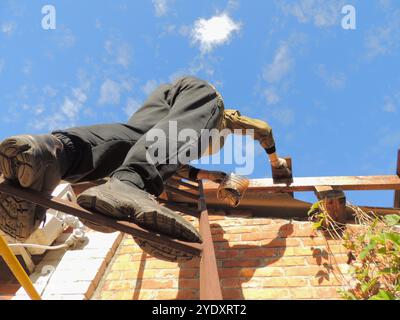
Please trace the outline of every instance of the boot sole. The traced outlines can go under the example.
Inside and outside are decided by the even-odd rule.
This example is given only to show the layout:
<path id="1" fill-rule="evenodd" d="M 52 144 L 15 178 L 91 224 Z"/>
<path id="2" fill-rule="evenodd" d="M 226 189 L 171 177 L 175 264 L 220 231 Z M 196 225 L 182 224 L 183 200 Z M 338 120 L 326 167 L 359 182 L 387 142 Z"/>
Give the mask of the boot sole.
<path id="1" fill-rule="evenodd" d="M 0 229 L 6 234 L 19 242 L 24 242 L 32 234 L 32 230 L 36 228 L 35 221 L 35 205 L 26 201 L 20 199 L 16 197 L 0 193 Z"/>
<path id="2" fill-rule="evenodd" d="M 28 136 L 19 136 L 6 139 L 0 145 L 0 171 L 7 180 L 16 181 L 21 186 L 25 188 L 30 188 L 40 192 L 43 191 L 44 184 L 46 176 L 46 163 L 43 159 L 40 149 L 36 142 Z M 0 229 L 10 236 L 20 241 L 25 241 L 33 232 L 37 227 L 35 219 L 35 213 L 42 209 L 36 205 L 26 201 L 15 197 L 0 193 Z"/>
<path id="3" fill-rule="evenodd" d="M 193 259 L 194 256 L 178 250 L 165 246 L 140 239 L 134 237 L 135 241 L 142 250 L 148 254 L 158 259 L 167 261 L 172 262 L 186 262 Z"/>
<path id="4" fill-rule="evenodd" d="M 81 194 L 78 198 L 78 204 L 84 208 L 93 211 L 118 219 L 129 220 L 129 217 L 134 217 L 133 221 L 142 227 L 167 235 L 175 237 L 179 239 L 191 242 L 202 242 L 197 232 L 193 226 L 182 217 L 178 215 L 173 215 L 167 212 L 160 206 L 160 210 L 149 210 L 149 211 L 137 214 L 132 209 L 128 208 L 122 211 L 109 203 L 116 203 L 119 201 L 108 193 L 96 192 L 91 195 L 89 189 L 85 194 Z"/>

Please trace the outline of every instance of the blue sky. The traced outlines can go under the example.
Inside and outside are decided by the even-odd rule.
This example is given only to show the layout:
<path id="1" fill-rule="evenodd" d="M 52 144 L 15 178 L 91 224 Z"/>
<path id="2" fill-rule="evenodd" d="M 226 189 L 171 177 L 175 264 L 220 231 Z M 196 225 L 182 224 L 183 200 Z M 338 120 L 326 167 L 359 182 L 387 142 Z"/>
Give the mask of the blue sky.
<path id="1" fill-rule="evenodd" d="M 397 150 L 400 146 L 399 114 L 400 110 L 400 3 L 394 0 L 346 0 L 250 1 L 236 0 L 202 1 L 187 0 L 109 1 L 104 0 L 68 1 L 14 1 L 2 0 L 0 6 L 0 107 L 2 112 L 0 138 L 23 133 L 44 133 L 56 128 L 127 120 L 129 114 L 138 108 L 151 90 L 161 83 L 170 81 L 189 73 L 213 82 L 223 94 L 227 108 L 237 108 L 244 114 L 266 120 L 273 127 L 279 154 L 293 156 L 295 176 L 366 175 L 394 174 Z M 357 204 L 392 206 L 393 192 L 353 192 L 348 194 L 349 200 Z M 345 30 L 341 27 L 342 7 L 346 4 L 354 5 L 357 13 L 357 30 Z M 46 3 L 56 7 L 56 30 L 43 30 L 41 9 Z M 258 146 L 256 152 L 256 171 L 250 176 L 260 178 L 270 176 L 267 160 Z M 313 195 L 296 194 L 299 198 L 313 201 Z M 229 165 L 214 166 L 232 171 Z"/>

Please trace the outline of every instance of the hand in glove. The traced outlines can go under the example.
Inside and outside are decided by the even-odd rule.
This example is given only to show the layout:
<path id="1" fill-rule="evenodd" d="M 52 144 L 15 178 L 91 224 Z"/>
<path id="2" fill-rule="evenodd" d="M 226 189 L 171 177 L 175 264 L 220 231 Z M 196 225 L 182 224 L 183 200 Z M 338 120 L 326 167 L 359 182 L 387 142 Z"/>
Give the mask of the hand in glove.
<path id="1" fill-rule="evenodd" d="M 271 161 L 272 172 L 273 180 L 276 181 L 280 180 L 291 179 L 292 177 L 292 173 L 290 169 L 288 167 L 286 160 L 282 158 L 279 158 L 275 161 Z"/>

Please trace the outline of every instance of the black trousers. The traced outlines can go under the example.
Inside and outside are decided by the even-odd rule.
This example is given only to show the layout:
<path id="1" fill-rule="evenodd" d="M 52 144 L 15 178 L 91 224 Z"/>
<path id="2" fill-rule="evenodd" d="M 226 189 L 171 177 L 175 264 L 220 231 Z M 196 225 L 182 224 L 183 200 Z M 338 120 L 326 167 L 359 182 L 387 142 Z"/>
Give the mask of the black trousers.
<path id="1" fill-rule="evenodd" d="M 127 181 L 155 195 L 160 195 L 164 189 L 164 181 L 171 177 L 184 163 L 180 159 L 179 154 L 187 151 L 187 147 L 198 149 L 197 155 L 201 155 L 208 145 L 202 137 L 203 129 L 217 129 L 222 116 L 223 110 L 223 105 L 214 88 L 207 82 L 194 77 L 184 77 L 171 84 L 165 84 L 158 87 L 149 97 L 142 107 L 132 115 L 127 124 L 118 123 L 79 127 L 56 131 L 52 132 L 64 142 L 70 166 L 62 179 L 71 182 L 79 182 L 96 180 L 106 177 L 113 176 L 123 181 Z M 165 133 L 166 145 L 163 154 L 165 161 L 154 161 L 148 156 L 155 136 L 159 135 L 160 131 Z M 175 130 L 179 132 L 184 129 L 193 129 L 197 136 L 189 142 L 177 140 Z M 169 148 L 174 143 L 178 148 Z"/>

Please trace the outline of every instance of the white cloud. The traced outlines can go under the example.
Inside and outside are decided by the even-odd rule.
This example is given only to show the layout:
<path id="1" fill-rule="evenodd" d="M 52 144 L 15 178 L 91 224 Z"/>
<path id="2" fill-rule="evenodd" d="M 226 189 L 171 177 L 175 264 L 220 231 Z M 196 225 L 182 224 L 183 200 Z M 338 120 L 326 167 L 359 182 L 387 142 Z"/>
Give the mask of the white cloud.
<path id="1" fill-rule="evenodd" d="M 105 43 L 105 49 L 114 64 L 120 65 L 125 68 L 126 68 L 130 65 L 131 61 L 131 51 L 132 51 L 130 47 L 127 43 L 118 41 L 108 40 Z"/>
<path id="2" fill-rule="evenodd" d="M 72 90 L 72 96 L 70 97 L 66 97 L 63 104 L 61 108 L 62 113 L 66 116 L 71 120 L 76 120 L 80 111 L 87 99 L 87 96 L 82 88 L 75 88 L 73 89 Z"/>
<path id="3" fill-rule="evenodd" d="M 296 3 L 285 1 L 280 0 L 275 2 L 280 9 L 287 15 L 291 15 L 297 18 L 298 22 L 303 23 L 313 23 L 317 27 L 329 27 L 334 26 L 339 24 L 339 20 L 341 16 L 341 10 L 345 3 L 345 0 L 332 0 L 328 1 L 324 0 L 301 0 L 294 2 Z"/>
<path id="4" fill-rule="evenodd" d="M 287 75 L 291 70 L 294 64 L 294 60 L 290 52 L 289 44 L 287 42 L 283 42 L 277 50 L 274 57 L 273 62 L 265 67 L 263 74 L 264 79 L 270 83 L 277 83 L 287 76 Z"/>
<path id="5" fill-rule="evenodd" d="M 168 11 L 172 1 L 170 0 L 152 0 L 153 3 L 156 16 L 159 17 L 166 15 Z"/>
<path id="6" fill-rule="evenodd" d="M 282 124 L 286 126 L 288 126 L 294 123 L 295 116 L 294 111 L 290 108 L 277 108 L 273 110 L 272 111 L 272 117 Z"/>
<path id="7" fill-rule="evenodd" d="M 32 71 L 32 62 L 30 61 L 26 61 L 23 67 L 22 68 L 23 75 L 24 74 L 28 76 L 31 75 Z"/>
<path id="8" fill-rule="evenodd" d="M 100 91 L 100 96 L 99 101 L 98 101 L 100 105 L 110 104 L 111 105 L 115 105 L 119 104 L 121 95 L 121 86 L 116 82 L 112 80 L 108 79 L 106 79 L 101 86 Z"/>
<path id="9" fill-rule="evenodd" d="M 157 81 L 153 79 L 146 82 L 144 86 L 142 86 L 142 90 L 146 95 L 150 95 L 157 87 L 158 86 L 158 82 Z"/>
<path id="10" fill-rule="evenodd" d="M 368 59 L 372 59 L 379 56 L 384 56 L 388 55 L 392 53 L 399 48 L 400 38 L 400 10 L 394 10 L 396 11 L 391 11 L 381 20 L 386 22 L 383 26 L 378 26 L 373 28 L 366 34 L 365 41 L 365 46 L 367 50 L 366 55 Z"/>
<path id="11" fill-rule="evenodd" d="M 56 89 L 49 85 L 47 85 L 42 89 L 44 94 L 47 96 L 52 98 L 56 96 L 58 92 Z"/>
<path id="12" fill-rule="evenodd" d="M 324 82 L 328 87 L 335 89 L 340 89 L 344 87 L 346 83 L 346 78 L 345 74 L 340 72 L 332 73 L 328 72 L 325 65 L 321 64 L 319 65 L 318 65 L 316 69 L 316 73 Z"/>
<path id="13" fill-rule="evenodd" d="M 383 111 L 389 113 L 396 113 L 398 109 L 397 105 L 400 105 L 400 94 L 392 96 L 385 96 L 384 100 Z"/>
<path id="14" fill-rule="evenodd" d="M 238 32 L 241 28 L 241 23 L 236 22 L 230 18 L 227 13 L 222 13 L 211 18 L 207 20 L 203 18 L 198 19 L 194 24 L 194 26 L 191 31 L 191 38 L 193 43 L 199 45 L 200 49 L 203 54 L 208 53 L 212 51 L 218 46 L 222 45 L 229 42 L 234 32 Z"/>
<path id="15" fill-rule="evenodd" d="M 132 116 L 133 113 L 139 109 L 141 105 L 140 104 L 138 101 L 132 98 L 128 98 L 126 107 L 124 109 L 125 114 L 129 117 Z"/>
<path id="16" fill-rule="evenodd" d="M 268 104 L 271 105 L 279 103 L 280 99 L 280 97 L 275 88 L 273 87 L 268 87 L 264 92 Z"/>
<path id="17" fill-rule="evenodd" d="M 64 26 L 60 26 L 62 27 L 56 29 L 55 31 L 55 35 L 54 37 L 55 41 L 60 48 L 71 48 L 75 45 L 76 41 L 76 37 L 75 36 L 70 29 Z"/>
<path id="18" fill-rule="evenodd" d="M 16 26 L 15 22 L 3 22 L 1 26 L 1 32 L 8 36 L 11 36 L 14 32 L 16 28 Z"/>

